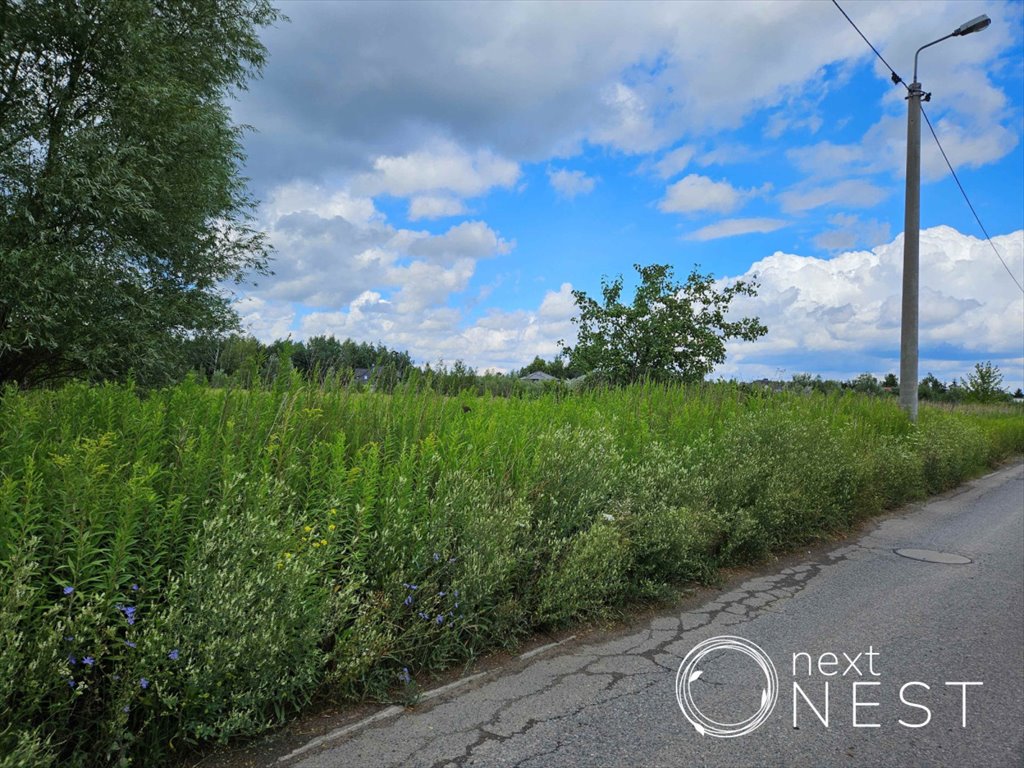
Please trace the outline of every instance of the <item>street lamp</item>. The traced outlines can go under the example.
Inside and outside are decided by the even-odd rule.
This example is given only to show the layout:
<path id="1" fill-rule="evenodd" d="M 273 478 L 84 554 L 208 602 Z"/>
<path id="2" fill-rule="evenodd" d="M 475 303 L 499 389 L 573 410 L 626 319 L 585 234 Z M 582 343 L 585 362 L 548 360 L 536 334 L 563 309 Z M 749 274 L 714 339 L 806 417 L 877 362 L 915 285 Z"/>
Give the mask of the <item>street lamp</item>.
<path id="1" fill-rule="evenodd" d="M 931 94 L 924 93 L 917 76 L 918 56 L 921 51 L 951 37 L 962 36 L 985 29 L 992 22 L 987 15 L 981 15 L 963 24 L 951 33 L 920 47 L 915 54 L 913 83 L 909 86 L 908 105 L 906 184 L 900 362 L 899 401 L 912 422 L 916 422 L 918 413 L 918 353 L 920 194 L 920 108 L 922 99 L 929 102 Z"/>

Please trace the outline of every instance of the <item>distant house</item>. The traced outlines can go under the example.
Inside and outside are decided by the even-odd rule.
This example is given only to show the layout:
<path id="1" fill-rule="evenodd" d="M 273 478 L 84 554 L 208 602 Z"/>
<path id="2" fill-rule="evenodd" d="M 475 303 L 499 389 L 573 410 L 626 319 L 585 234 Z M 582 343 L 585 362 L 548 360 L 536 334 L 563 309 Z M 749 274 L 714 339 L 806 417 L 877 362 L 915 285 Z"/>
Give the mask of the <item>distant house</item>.
<path id="1" fill-rule="evenodd" d="M 352 381 L 358 383 L 368 383 L 372 372 L 371 369 L 361 368 L 355 368 L 353 371 L 353 376 Z"/>
<path id="2" fill-rule="evenodd" d="M 535 381 L 540 382 L 553 381 L 557 381 L 557 378 L 541 371 L 537 371 L 526 376 L 521 377 L 521 380 L 526 381 Z"/>

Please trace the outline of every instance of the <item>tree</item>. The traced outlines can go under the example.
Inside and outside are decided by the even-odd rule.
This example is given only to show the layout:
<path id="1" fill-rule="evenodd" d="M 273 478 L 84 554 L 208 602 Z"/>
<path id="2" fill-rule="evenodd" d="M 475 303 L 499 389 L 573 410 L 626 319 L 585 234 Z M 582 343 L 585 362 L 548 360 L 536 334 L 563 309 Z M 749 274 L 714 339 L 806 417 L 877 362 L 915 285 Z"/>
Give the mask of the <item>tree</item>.
<path id="1" fill-rule="evenodd" d="M 98 378 L 123 376 L 156 377 L 193 335 L 221 332 L 238 324 L 222 285 L 224 280 L 267 271 L 269 245 L 250 225 L 252 201 L 239 174 L 241 129 L 232 124 L 226 98 L 260 70 L 266 53 L 257 36 L 259 28 L 278 18 L 266 0 L 0 0 L 0 380 L 32 385 L 76 375 Z"/>
<path id="2" fill-rule="evenodd" d="M 572 368 L 620 384 L 647 378 L 660 381 L 675 380 L 690 382 L 700 381 L 725 359 L 725 342 L 733 338 L 753 341 L 768 332 L 756 317 L 730 321 L 725 318 L 731 302 L 738 295 L 756 296 L 756 283 L 739 281 L 717 290 L 712 276 L 693 271 L 683 284 L 675 282 L 671 266 L 655 264 L 647 267 L 633 266 L 642 278 L 632 303 L 627 305 L 620 301 L 623 288 L 622 277 L 602 281 L 603 304 L 581 291 L 573 291 L 579 314 L 573 320 L 579 329 L 575 347 L 562 342 L 562 350 Z"/>
<path id="3" fill-rule="evenodd" d="M 1006 395 L 1001 389 L 1003 378 L 1000 369 L 989 362 L 975 364 L 975 372 L 968 374 L 965 384 L 967 399 L 979 402 L 993 402 L 1005 399 Z"/>
<path id="4" fill-rule="evenodd" d="M 560 355 L 555 357 L 552 361 L 547 361 L 539 356 L 535 356 L 534 360 L 528 365 L 518 371 L 513 372 L 513 377 L 520 378 L 536 372 L 541 372 L 546 373 L 558 379 L 568 379 L 575 378 L 577 373 L 572 367 L 566 366 L 565 359 Z"/>
<path id="5" fill-rule="evenodd" d="M 919 399 L 924 400 L 942 400 L 947 394 L 947 386 L 930 372 L 920 381 L 918 393 Z"/>
<path id="6" fill-rule="evenodd" d="M 858 392 L 868 394 L 877 394 L 882 390 L 876 377 L 868 372 L 866 372 L 859 375 L 849 383 L 850 388 Z"/>
<path id="7" fill-rule="evenodd" d="M 886 388 L 895 388 L 899 386 L 897 376 L 893 373 L 887 373 L 883 379 L 882 386 Z"/>

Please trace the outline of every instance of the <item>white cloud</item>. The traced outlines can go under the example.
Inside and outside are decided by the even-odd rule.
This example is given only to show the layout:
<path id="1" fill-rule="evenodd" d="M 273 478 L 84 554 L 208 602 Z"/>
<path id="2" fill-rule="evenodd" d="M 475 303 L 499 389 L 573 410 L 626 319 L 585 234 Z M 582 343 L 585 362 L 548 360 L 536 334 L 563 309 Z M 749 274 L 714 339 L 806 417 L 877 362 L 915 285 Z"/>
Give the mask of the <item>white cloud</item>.
<path id="1" fill-rule="evenodd" d="M 401 197 L 417 196 L 426 193 L 443 193 L 463 197 L 474 197 L 482 195 L 496 187 L 510 188 L 519 180 L 520 172 L 518 164 L 500 157 L 488 150 L 481 150 L 471 153 L 451 142 L 437 142 L 424 149 L 398 156 L 378 156 L 373 162 L 373 172 L 361 175 L 353 181 L 352 186 L 358 193 L 371 196 L 386 194 Z"/>
<path id="2" fill-rule="evenodd" d="M 809 188 L 795 187 L 779 194 L 779 201 L 784 211 L 790 213 L 808 210 L 824 206 L 861 207 L 872 207 L 888 197 L 892 193 L 864 179 L 850 179 L 833 184 Z"/>
<path id="3" fill-rule="evenodd" d="M 849 249 L 865 245 L 869 246 L 890 239 L 890 225 L 886 222 L 882 222 L 876 219 L 863 219 L 854 215 L 838 213 L 830 216 L 828 220 L 835 229 L 825 231 L 812 238 L 814 245 L 819 248 L 830 251 Z"/>
<path id="4" fill-rule="evenodd" d="M 256 296 L 244 295 L 234 301 L 233 306 L 242 319 L 242 323 L 247 332 L 264 341 L 286 338 L 290 332 L 296 313 L 288 303 L 280 302 L 269 302 Z"/>
<path id="5" fill-rule="evenodd" d="M 722 374 L 748 377 L 754 370 L 845 371 L 847 378 L 862 369 L 881 374 L 898 368 L 903 236 L 869 251 L 848 251 L 829 259 L 776 253 L 753 264 L 743 277 L 761 283 L 757 298 L 740 297 L 734 309 L 738 315 L 757 315 L 769 327 L 769 335 L 753 343 L 733 343 Z M 987 243 L 944 226 L 922 231 L 920 240 L 921 274 L 920 328 L 921 376 L 930 370 L 960 376 L 980 360 L 992 360 L 1001 366 L 1008 381 L 1022 379 L 1020 359 L 1024 343 L 1024 296 L 1009 279 Z M 1024 271 L 1024 230 L 992 238 L 1010 267 L 1019 275 Z"/>
<path id="6" fill-rule="evenodd" d="M 646 152 L 668 147 L 684 139 L 734 128 L 757 109 L 780 109 L 772 130 L 817 126 L 817 94 L 851 64 L 872 61 L 883 87 L 888 74 L 833 7 L 824 3 L 760 2 L 751 3 L 593 4 L 500 4 L 468 9 L 462 4 L 310 3 L 289 5 L 290 22 L 265 31 L 271 65 L 234 108 L 237 120 L 260 128 L 248 141 L 251 166 L 277 178 L 338 176 L 367 170 L 374 158 L 404 158 L 409 149 L 441 136 L 455 138 L 463 147 L 492 149 L 497 156 L 527 163 L 573 154 L 588 142 L 631 152 Z M 921 60 L 925 87 L 935 91 L 935 118 L 944 119 L 938 104 L 946 105 L 964 134 L 990 145 L 989 133 L 1016 129 L 1003 94 L 989 79 L 1004 54 L 1018 55 L 1019 8 L 971 0 L 957 3 L 858 2 L 854 15 L 860 27 L 902 72 L 909 65 L 925 31 L 951 29 L 972 13 L 989 12 L 995 23 L 982 34 L 945 42 L 942 56 L 927 50 Z M 902 92 L 890 87 L 887 103 L 894 112 L 902 112 Z"/>
<path id="7" fill-rule="evenodd" d="M 676 176 L 688 166 L 696 153 L 696 147 L 689 145 L 685 145 L 672 150 L 667 153 L 653 166 L 658 175 L 666 179 Z"/>
<path id="8" fill-rule="evenodd" d="M 439 263 L 449 263 L 462 258 L 468 258 L 476 260 L 509 253 L 515 246 L 514 241 L 510 242 L 502 239 L 484 221 L 467 221 L 454 226 L 442 235 L 433 236 L 421 233 L 417 234 L 407 247 L 408 253 L 413 256 L 424 257 Z"/>
<path id="9" fill-rule="evenodd" d="M 514 246 L 481 221 L 462 222 L 439 235 L 395 228 L 387 223 L 370 200 L 332 192 L 311 185 L 291 184 L 275 192 L 261 211 L 262 224 L 277 251 L 273 276 L 262 280 L 258 291 L 249 292 L 267 300 L 287 300 L 309 307 L 336 307 L 348 304 L 366 291 L 395 291 L 403 306 L 419 307 L 432 301 L 443 302 L 449 293 L 464 290 L 478 260 L 508 254 Z"/>
<path id="10" fill-rule="evenodd" d="M 596 179 L 588 176 L 582 171 L 576 170 L 559 169 L 555 170 L 549 169 L 547 174 L 551 185 L 560 196 L 570 200 L 581 194 L 589 194 L 595 187 Z"/>
<path id="11" fill-rule="evenodd" d="M 410 201 L 408 215 L 410 220 L 432 219 L 462 215 L 467 212 L 464 203 L 459 199 L 443 196 L 415 196 Z"/>
<path id="12" fill-rule="evenodd" d="M 687 235 L 687 239 L 704 241 L 753 233 L 768 233 L 787 226 L 788 222 L 784 220 L 771 218 L 736 218 L 723 220 L 703 227 Z"/>
<path id="13" fill-rule="evenodd" d="M 665 196 L 659 203 L 658 208 L 664 212 L 689 213 L 704 211 L 723 213 L 729 213 L 735 210 L 747 199 L 757 192 L 754 190 L 742 190 L 732 186 L 728 181 L 714 181 L 708 177 L 696 174 L 691 174 L 667 187 Z"/>
<path id="14" fill-rule="evenodd" d="M 493 309 L 473 322 L 467 322 L 463 312 L 456 308 L 435 306 L 405 312 L 397 303 L 385 300 L 379 292 L 367 291 L 359 295 L 345 309 L 308 313 L 298 323 L 292 335 L 296 338 L 332 334 L 338 337 L 374 342 L 382 340 L 390 347 L 409 351 L 418 363 L 463 360 L 480 370 L 508 371 L 523 366 L 536 356 L 552 358 L 561 350 L 558 343 L 562 338 L 572 343 L 576 331 L 570 320 L 576 308 L 571 295 L 572 286 L 566 282 L 556 291 L 547 291 L 536 310 L 526 309 L 511 311 Z"/>

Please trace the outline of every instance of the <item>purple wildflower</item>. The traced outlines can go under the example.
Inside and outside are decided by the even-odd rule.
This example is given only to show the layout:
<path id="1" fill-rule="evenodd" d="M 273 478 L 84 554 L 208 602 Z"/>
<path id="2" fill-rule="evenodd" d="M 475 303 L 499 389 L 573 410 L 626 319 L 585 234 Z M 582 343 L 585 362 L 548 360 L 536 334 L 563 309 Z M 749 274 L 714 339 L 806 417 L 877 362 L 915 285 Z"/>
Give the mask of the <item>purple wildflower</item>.
<path id="1" fill-rule="evenodd" d="M 134 642 L 129 640 L 125 640 L 124 643 L 130 648 L 136 648 L 138 644 Z"/>
<path id="2" fill-rule="evenodd" d="M 74 636 L 65 636 L 64 639 L 66 642 L 70 642 L 74 640 Z"/>
<path id="3" fill-rule="evenodd" d="M 404 601 L 404 605 L 409 606 L 413 604 L 414 600 L 413 596 L 411 594 L 406 597 Z"/>
<path id="4" fill-rule="evenodd" d="M 72 688 L 76 687 L 76 683 L 73 678 L 69 678 L 68 681 L 68 686 Z"/>
<path id="5" fill-rule="evenodd" d="M 443 614 L 439 614 L 436 618 L 436 623 L 440 625 L 444 623 L 444 616 Z"/>
<path id="6" fill-rule="evenodd" d="M 424 620 L 429 620 L 430 616 L 421 610 L 418 614 L 419 617 Z"/>
<path id="7" fill-rule="evenodd" d="M 418 589 L 418 585 L 407 583 L 403 583 L 403 586 L 409 590 L 416 590 Z"/>
<path id="8" fill-rule="evenodd" d="M 168 653 L 168 658 L 173 661 L 177 661 L 179 657 L 179 653 L 178 649 L 174 649 Z"/>
<path id="9" fill-rule="evenodd" d="M 129 713 L 130 711 L 130 707 L 129 705 L 125 705 L 122 709 L 123 712 L 125 713 Z"/>
<path id="10" fill-rule="evenodd" d="M 402 671 L 399 676 L 403 683 L 407 685 L 411 682 L 411 677 L 409 671 L 407 667 L 403 667 Z"/>
<path id="11" fill-rule="evenodd" d="M 87 656 L 82 659 L 82 663 L 87 666 L 92 666 L 95 662 L 94 658 L 90 656 Z"/>
<path id="12" fill-rule="evenodd" d="M 69 655 L 67 660 L 70 665 L 74 665 L 77 664 L 77 660 L 75 656 L 71 655 Z"/>
<path id="13" fill-rule="evenodd" d="M 75 590 L 76 589 L 72 586 L 65 586 L 63 589 L 63 594 L 66 595 L 71 595 Z"/>
<path id="14" fill-rule="evenodd" d="M 433 555 L 433 558 L 434 562 L 439 562 L 441 557 L 439 553 L 435 552 Z"/>
<path id="15" fill-rule="evenodd" d="M 149 682 L 147 678 L 143 677 L 144 678 L 140 678 L 139 683 L 140 687 L 144 689 L 148 688 L 149 684 Z"/>
<path id="16" fill-rule="evenodd" d="M 130 587 L 131 590 L 136 592 L 140 589 L 139 588 L 138 584 L 133 583 Z"/>

